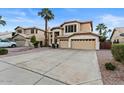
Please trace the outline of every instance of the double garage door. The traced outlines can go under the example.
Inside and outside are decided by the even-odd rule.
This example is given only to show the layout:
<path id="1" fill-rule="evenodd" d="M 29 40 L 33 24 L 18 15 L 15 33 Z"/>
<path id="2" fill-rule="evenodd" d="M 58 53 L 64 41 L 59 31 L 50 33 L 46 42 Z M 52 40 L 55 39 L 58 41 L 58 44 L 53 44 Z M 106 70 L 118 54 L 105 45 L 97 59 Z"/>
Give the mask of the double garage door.
<path id="1" fill-rule="evenodd" d="M 72 39 L 71 42 L 71 48 L 76 49 L 96 49 L 96 43 L 95 39 Z"/>

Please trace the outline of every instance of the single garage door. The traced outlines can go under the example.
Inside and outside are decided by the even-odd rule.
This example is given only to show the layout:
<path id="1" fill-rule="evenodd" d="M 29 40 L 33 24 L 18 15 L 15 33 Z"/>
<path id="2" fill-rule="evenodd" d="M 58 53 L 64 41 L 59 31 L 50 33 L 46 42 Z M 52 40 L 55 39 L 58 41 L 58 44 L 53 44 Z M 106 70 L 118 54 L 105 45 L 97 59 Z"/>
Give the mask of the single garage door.
<path id="1" fill-rule="evenodd" d="M 68 40 L 66 39 L 62 39 L 64 40 L 60 40 L 59 43 L 59 47 L 62 48 L 68 48 Z"/>
<path id="2" fill-rule="evenodd" d="M 71 42 L 71 47 L 74 49 L 96 49 L 96 43 L 95 39 L 72 39 Z"/>
<path id="3" fill-rule="evenodd" d="M 17 47 L 18 45 L 20 47 L 25 46 L 25 42 L 27 41 L 24 40 L 16 40 Z"/>

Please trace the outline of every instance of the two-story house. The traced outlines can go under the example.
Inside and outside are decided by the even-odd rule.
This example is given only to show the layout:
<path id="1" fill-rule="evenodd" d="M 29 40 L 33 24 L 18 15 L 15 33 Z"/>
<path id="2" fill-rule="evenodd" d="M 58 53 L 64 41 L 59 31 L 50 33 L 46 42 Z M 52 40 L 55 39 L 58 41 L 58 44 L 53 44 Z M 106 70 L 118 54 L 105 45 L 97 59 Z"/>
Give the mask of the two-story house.
<path id="1" fill-rule="evenodd" d="M 35 36 L 37 41 L 38 41 L 41 43 L 39 44 L 43 46 L 44 44 L 44 37 L 45 39 L 44 34 L 44 30 L 40 29 L 36 27 L 28 27 L 24 28 L 24 27 L 17 26 L 15 29 L 15 32 L 16 30 L 14 37 L 13 35 L 13 40 L 15 40 L 17 44 L 17 46 L 31 46 L 31 44 L 30 40 L 32 36 Z"/>
<path id="2" fill-rule="evenodd" d="M 53 27 L 49 32 L 49 45 L 53 44 L 54 43 L 58 43 L 60 48 L 65 48 L 80 49 L 92 49 L 99 50 L 99 35 L 98 35 L 94 33 L 93 32 L 93 28 L 92 21 L 87 21 L 83 22 L 77 21 L 68 21 L 70 22 L 65 22 L 58 27 Z"/>
<path id="3" fill-rule="evenodd" d="M 115 27 L 110 38 L 112 43 L 124 43 L 124 27 L 117 27 L 116 29 Z"/>

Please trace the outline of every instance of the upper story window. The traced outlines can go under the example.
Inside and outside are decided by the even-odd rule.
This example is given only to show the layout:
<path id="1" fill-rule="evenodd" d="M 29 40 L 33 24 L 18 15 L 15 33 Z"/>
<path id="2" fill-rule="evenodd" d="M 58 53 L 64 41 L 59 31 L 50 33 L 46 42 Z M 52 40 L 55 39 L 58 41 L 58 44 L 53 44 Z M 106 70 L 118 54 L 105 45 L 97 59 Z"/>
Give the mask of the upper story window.
<path id="1" fill-rule="evenodd" d="M 34 34 L 34 29 L 31 29 L 31 34 Z"/>
<path id="2" fill-rule="evenodd" d="M 17 30 L 18 33 L 22 33 L 22 30 Z"/>
<path id="3" fill-rule="evenodd" d="M 76 25 L 69 25 L 65 26 L 65 33 L 77 32 L 76 31 Z"/>

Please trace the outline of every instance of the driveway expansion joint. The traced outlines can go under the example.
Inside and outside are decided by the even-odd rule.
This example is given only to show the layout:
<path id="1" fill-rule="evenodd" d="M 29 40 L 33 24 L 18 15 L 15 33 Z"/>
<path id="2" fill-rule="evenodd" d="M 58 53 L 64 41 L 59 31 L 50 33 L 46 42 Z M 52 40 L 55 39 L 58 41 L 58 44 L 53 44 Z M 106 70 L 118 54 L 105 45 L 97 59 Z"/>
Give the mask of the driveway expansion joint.
<path id="1" fill-rule="evenodd" d="M 0 60 L 1 61 L 3 62 L 1 63 L 5 63 L 16 67 L 19 68 L 29 71 L 33 73 L 38 74 L 44 77 L 47 77 L 48 78 L 56 81 L 62 83 L 66 85 L 71 85 L 69 84 L 64 82 L 57 79 L 55 79 L 46 75 L 40 73 L 32 70 L 21 67 L 18 66 L 7 62 L 2 60 Z"/>
<path id="2" fill-rule="evenodd" d="M 34 83 L 33 85 L 36 85 L 39 81 L 40 83 L 40 79 L 41 80 L 45 77 L 43 77 L 41 78 Z"/>
<path id="3" fill-rule="evenodd" d="M 65 62 L 62 61 L 56 65 L 55 66 L 44 73 L 42 74 L 47 74 L 48 73 L 63 63 Z M 69 60 L 70 58 L 71 57 L 67 57 L 66 59 L 65 57 L 65 60 Z M 76 52 L 73 52 L 70 56 L 74 55 Z"/>

